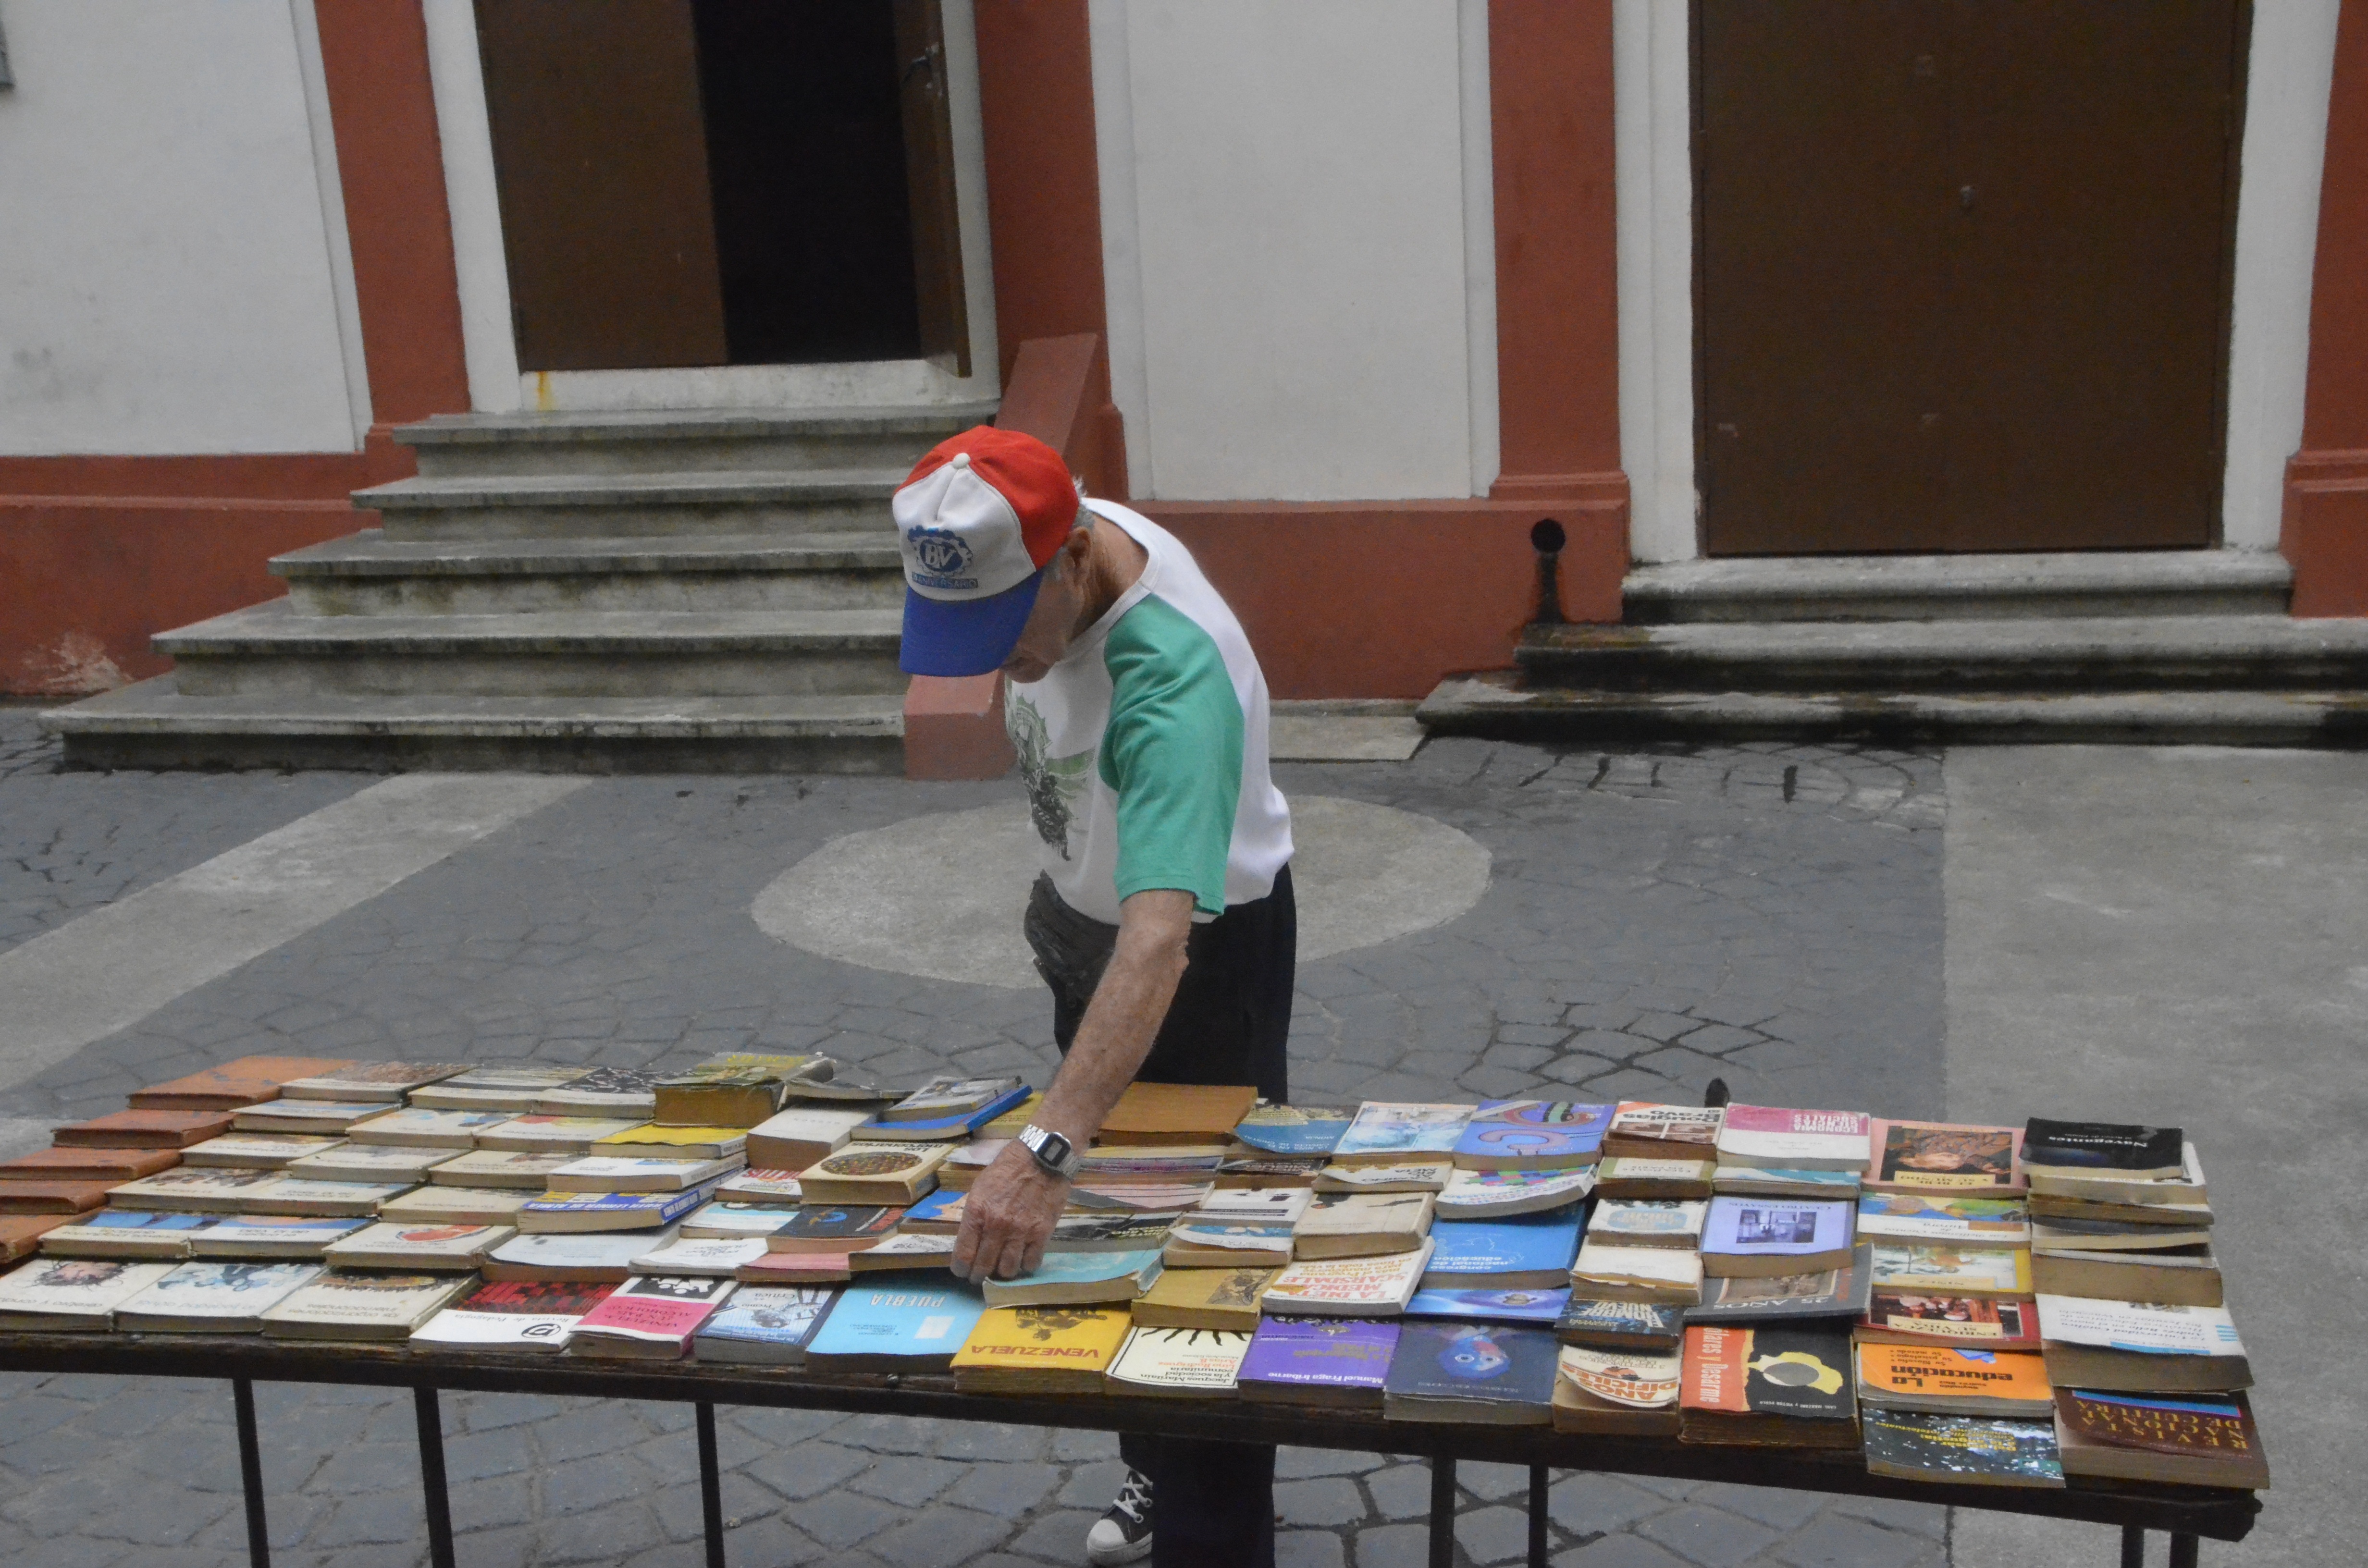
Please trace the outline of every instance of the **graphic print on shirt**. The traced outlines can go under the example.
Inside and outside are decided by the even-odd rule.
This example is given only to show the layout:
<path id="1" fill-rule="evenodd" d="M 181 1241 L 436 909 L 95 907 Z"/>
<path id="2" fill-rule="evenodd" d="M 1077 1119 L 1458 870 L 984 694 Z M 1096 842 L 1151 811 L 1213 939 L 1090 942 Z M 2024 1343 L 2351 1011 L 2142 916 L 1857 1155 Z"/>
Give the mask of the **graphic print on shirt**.
<path id="1" fill-rule="evenodd" d="M 1061 757 L 1048 757 L 1049 726 L 1032 700 L 1014 692 L 1007 694 L 1008 730 L 1014 745 L 1029 799 L 1033 825 L 1044 844 L 1057 849 L 1064 861 L 1071 858 L 1068 846 L 1069 831 L 1075 817 L 1074 804 L 1084 791 L 1095 756 L 1093 748 Z"/>

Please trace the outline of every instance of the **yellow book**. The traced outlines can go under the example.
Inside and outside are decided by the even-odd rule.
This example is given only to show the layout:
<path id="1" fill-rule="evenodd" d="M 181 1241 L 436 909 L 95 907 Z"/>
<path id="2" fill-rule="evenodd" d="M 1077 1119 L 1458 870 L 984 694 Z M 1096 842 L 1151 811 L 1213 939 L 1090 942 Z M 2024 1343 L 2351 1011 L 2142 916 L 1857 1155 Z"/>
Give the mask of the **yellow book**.
<path id="1" fill-rule="evenodd" d="M 1247 1332 L 1256 1330 L 1260 1315 L 1259 1298 L 1279 1269 L 1275 1267 L 1240 1267 L 1167 1268 L 1133 1304 L 1134 1322 L 1140 1326 Z"/>
<path id="2" fill-rule="evenodd" d="M 1043 1096 L 1041 1091 L 1031 1093 L 1019 1104 L 980 1127 L 973 1136 L 974 1140 L 994 1140 L 1016 1138 L 1032 1120 L 1033 1114 L 1042 1102 Z"/>
<path id="3" fill-rule="evenodd" d="M 1131 1329 L 1131 1315 L 1125 1308 L 1056 1306 L 987 1309 L 951 1363 L 959 1391 L 966 1392 L 1100 1392 L 1103 1377 Z"/>

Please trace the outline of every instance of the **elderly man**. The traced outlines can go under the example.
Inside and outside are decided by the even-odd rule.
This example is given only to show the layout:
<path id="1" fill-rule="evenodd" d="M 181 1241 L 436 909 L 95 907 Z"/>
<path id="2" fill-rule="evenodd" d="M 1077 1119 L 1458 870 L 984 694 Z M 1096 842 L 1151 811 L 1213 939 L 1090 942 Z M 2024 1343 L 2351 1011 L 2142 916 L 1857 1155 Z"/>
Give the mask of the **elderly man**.
<path id="1" fill-rule="evenodd" d="M 1082 495 L 1057 453 L 1024 434 L 981 426 L 944 441 L 921 460 L 893 500 L 907 585 L 902 667 L 925 676 L 1007 675 L 1006 710 L 1043 853 L 1024 926 L 1053 999 L 1054 1036 L 1064 1058 L 1030 1125 L 972 1187 L 954 1256 L 955 1271 L 973 1280 L 1024 1275 L 1037 1267 L 1083 1151 L 1131 1081 L 1254 1085 L 1267 1097 L 1283 1099 L 1296 943 L 1288 807 L 1268 775 L 1268 699 L 1261 671 L 1235 619 L 1178 540 L 1137 512 Z M 1087 1536 L 1092 1562 L 1260 1568 L 1272 1562 L 1272 1448 L 1128 1435 L 1120 1443 L 1131 1472 L 1118 1500 Z"/>

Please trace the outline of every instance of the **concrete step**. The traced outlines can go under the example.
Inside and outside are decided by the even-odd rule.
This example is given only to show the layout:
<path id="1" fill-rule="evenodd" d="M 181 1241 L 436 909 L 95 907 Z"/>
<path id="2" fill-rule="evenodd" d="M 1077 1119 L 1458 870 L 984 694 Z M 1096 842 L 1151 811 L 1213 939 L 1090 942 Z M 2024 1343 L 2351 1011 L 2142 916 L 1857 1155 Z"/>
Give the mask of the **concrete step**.
<path id="1" fill-rule="evenodd" d="M 817 772 L 896 775 L 904 770 L 902 699 L 894 695 L 713 698 L 548 698 L 415 696 L 184 696 L 169 674 L 42 715 L 42 727 L 63 737 L 67 766 L 84 767 L 337 767 L 375 769 L 518 769 L 555 772 Z"/>
<path id="2" fill-rule="evenodd" d="M 1567 626 L 1530 629 L 1515 655 L 1529 687 L 1600 691 L 1814 692 L 2089 692 L 2179 688 L 2201 690 L 2368 690 L 2368 621 L 2242 615 L 1849 622 L 1698 623 L 1653 626 Z"/>
<path id="3" fill-rule="evenodd" d="M 1430 733 L 1571 744 L 1773 740 L 1852 741 L 1888 744 L 2073 743 L 2338 747 L 2368 747 L 2368 685 L 2351 690 L 2283 691 L 2235 689 L 2082 693 L 1865 691 L 1799 692 L 1523 689 L 1509 671 L 1444 681 L 1418 708 L 1417 717 Z"/>
<path id="4" fill-rule="evenodd" d="M 2293 574 L 2283 558 L 2269 552 L 2199 551 L 1968 555 L 1721 559 L 1638 567 L 1622 583 L 1626 619 L 1632 623 L 1812 621 L 2283 614 Z"/>
<path id="5" fill-rule="evenodd" d="M 889 468 L 902 475 L 920 455 L 946 436 L 995 419 L 998 404 L 985 401 L 957 404 L 815 410 L 747 409 L 440 415 L 396 429 L 394 439 L 414 449 L 422 476 L 615 473 L 688 471 Z"/>
<path id="6" fill-rule="evenodd" d="M 498 615 L 550 610 L 663 612 L 895 608 L 904 598 L 898 551 L 887 528 L 844 534 L 666 536 L 544 540 L 390 540 L 381 530 L 367 530 L 273 558 L 269 568 L 289 583 L 290 600 L 298 616 Z"/>
<path id="7" fill-rule="evenodd" d="M 373 695 L 582 698 L 694 698 L 900 695 L 907 682 L 896 665 L 901 617 L 894 609 L 686 612 L 554 610 L 504 615 L 302 616 L 281 598 L 159 635 L 153 646 L 177 661 L 177 690 L 188 696 L 296 698 Z"/>
<path id="8" fill-rule="evenodd" d="M 870 530 L 885 537 L 891 530 L 888 500 L 908 470 L 899 467 L 820 470 L 672 471 L 605 474 L 571 473 L 412 478 L 353 493 L 356 506 L 379 510 L 389 539 L 416 540 L 586 537 L 838 533 Z"/>

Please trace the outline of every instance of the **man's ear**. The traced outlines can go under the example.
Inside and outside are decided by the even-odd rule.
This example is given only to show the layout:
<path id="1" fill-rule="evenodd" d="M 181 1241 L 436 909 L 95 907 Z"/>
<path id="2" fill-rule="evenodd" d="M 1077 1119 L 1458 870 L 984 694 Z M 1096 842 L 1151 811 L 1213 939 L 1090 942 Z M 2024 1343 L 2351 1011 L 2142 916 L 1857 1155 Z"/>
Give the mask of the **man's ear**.
<path id="1" fill-rule="evenodd" d="M 1089 528 L 1081 524 L 1074 528 L 1062 546 L 1061 552 L 1064 559 L 1064 574 L 1074 578 L 1087 569 L 1092 548 L 1092 534 Z"/>

